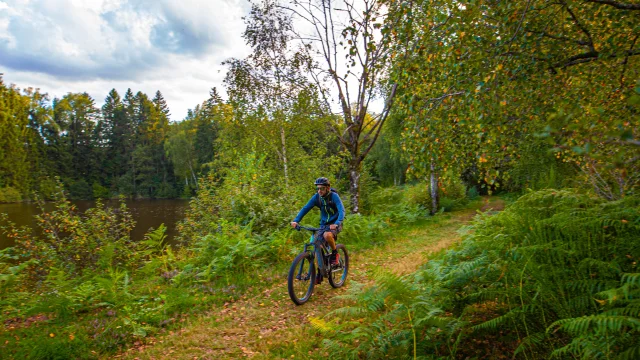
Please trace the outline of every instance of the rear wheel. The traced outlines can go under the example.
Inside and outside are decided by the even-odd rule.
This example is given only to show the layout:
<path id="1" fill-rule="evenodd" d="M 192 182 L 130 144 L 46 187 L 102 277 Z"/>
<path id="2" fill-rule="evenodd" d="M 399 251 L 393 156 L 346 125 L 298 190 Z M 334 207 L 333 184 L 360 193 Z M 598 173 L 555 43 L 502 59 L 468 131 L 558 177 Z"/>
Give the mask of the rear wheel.
<path id="1" fill-rule="evenodd" d="M 309 253 L 303 252 L 298 255 L 294 260 L 289 271 L 288 278 L 288 290 L 290 297 L 295 304 L 301 305 L 308 301 L 312 294 L 315 283 L 316 277 L 315 267 L 313 263 L 313 259 Z"/>
<path id="2" fill-rule="evenodd" d="M 330 268 L 330 273 L 328 279 L 331 286 L 335 288 L 338 288 L 344 285 L 348 274 L 349 256 L 346 247 L 342 244 L 337 244 L 336 249 L 339 255 L 339 263 L 337 266 L 333 264 Z"/>

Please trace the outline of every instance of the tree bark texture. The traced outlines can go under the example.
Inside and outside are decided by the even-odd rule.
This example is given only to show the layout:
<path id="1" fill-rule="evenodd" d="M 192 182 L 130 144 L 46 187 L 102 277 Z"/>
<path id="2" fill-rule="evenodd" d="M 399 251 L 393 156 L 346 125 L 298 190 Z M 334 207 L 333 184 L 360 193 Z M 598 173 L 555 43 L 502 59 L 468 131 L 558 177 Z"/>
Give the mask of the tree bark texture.
<path id="1" fill-rule="evenodd" d="M 360 167 L 360 162 L 351 161 L 349 165 L 350 194 L 351 212 L 354 214 L 359 213 L 360 181 L 361 176 Z"/>
<path id="2" fill-rule="evenodd" d="M 438 181 L 438 175 L 436 169 L 435 163 L 432 159 L 430 169 L 430 192 L 432 205 L 431 210 L 432 215 L 438 212 L 439 205 Z"/>

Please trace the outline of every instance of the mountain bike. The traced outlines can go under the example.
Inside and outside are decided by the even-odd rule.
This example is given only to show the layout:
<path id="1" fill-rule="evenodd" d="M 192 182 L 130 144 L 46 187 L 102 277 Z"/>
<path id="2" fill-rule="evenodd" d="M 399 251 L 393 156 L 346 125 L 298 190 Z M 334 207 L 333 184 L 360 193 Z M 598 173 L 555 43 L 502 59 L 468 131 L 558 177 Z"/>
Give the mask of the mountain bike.
<path id="1" fill-rule="evenodd" d="M 335 245 L 339 255 L 339 263 L 335 265 L 330 264 L 330 260 L 331 248 L 322 236 L 322 233 L 317 233 L 321 228 L 308 227 L 299 225 L 296 230 L 304 229 L 313 232 L 309 243 L 304 244 L 304 250 L 293 261 L 288 274 L 288 290 L 290 297 L 295 304 L 301 305 L 308 301 L 312 294 L 318 276 L 322 276 L 328 279 L 330 285 L 334 288 L 338 288 L 344 285 L 348 274 L 349 256 L 346 247 L 342 244 Z"/>

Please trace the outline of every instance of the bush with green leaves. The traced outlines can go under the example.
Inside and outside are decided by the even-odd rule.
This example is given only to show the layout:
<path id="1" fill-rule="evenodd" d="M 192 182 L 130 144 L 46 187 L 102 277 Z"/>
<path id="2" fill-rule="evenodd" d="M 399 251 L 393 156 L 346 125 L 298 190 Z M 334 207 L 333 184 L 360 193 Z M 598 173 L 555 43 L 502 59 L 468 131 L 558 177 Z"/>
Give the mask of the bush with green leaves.
<path id="1" fill-rule="evenodd" d="M 253 236 L 251 224 L 243 226 L 220 220 L 219 229 L 215 232 L 199 238 L 190 248 L 195 256 L 190 263 L 199 269 L 196 277 L 206 282 L 223 276 L 231 272 L 245 272 L 249 269 L 257 267 L 264 263 L 264 257 L 267 251 L 267 243 L 257 236 Z"/>
<path id="2" fill-rule="evenodd" d="M 100 182 L 94 182 L 92 186 L 92 192 L 93 198 L 98 199 L 107 199 L 111 197 L 110 191 L 99 183 Z"/>
<path id="3" fill-rule="evenodd" d="M 7 203 L 20 202 L 22 199 L 22 194 L 16 189 L 12 187 L 2 187 L 4 188 L 0 188 L 0 203 Z"/>
<path id="4" fill-rule="evenodd" d="M 466 356 L 463 350 L 476 343 L 467 340 L 499 333 L 517 346 L 513 355 L 517 358 L 539 359 L 556 358 L 604 358 L 633 359 L 640 353 L 640 273 L 637 268 L 640 257 L 640 199 L 634 196 L 611 202 L 572 190 L 543 190 L 525 195 L 497 215 L 480 217 L 460 248 L 448 251 L 441 259 L 430 261 L 413 281 L 392 287 L 383 283 L 376 288 L 383 295 L 377 302 L 385 306 L 369 310 L 367 326 L 357 331 L 359 341 L 379 349 L 382 354 L 400 354 L 406 357 L 412 352 L 409 329 L 418 334 L 414 342 L 419 354 L 438 354 L 442 356 Z M 389 327 L 398 312 L 391 304 L 410 289 L 420 289 L 421 298 L 409 296 L 395 304 L 410 309 L 422 306 L 449 314 L 446 327 L 408 319 L 395 321 L 399 326 Z M 482 308 L 489 319 L 479 320 L 472 315 Z M 369 292 L 358 296 L 358 301 L 366 305 Z"/>

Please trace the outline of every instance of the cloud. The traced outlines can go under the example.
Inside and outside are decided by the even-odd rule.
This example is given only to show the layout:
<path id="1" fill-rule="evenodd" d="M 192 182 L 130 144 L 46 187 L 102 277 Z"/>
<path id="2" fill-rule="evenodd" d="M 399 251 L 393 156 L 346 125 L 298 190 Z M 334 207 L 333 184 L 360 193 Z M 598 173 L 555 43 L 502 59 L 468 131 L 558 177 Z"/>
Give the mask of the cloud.
<path id="1" fill-rule="evenodd" d="M 40 73 L 62 78 L 78 80 L 104 79 L 125 80 L 143 79 L 176 59 L 206 58 L 213 52 L 221 52 L 237 43 L 242 23 L 240 19 L 246 8 L 239 3 L 220 1 L 169 0 L 157 1 L 107 1 L 42 0 L 16 1 L 0 3 L 0 66 L 19 71 Z"/>
<path id="2" fill-rule="evenodd" d="M 61 97 L 70 92 L 88 92 L 100 107 L 109 91 L 114 87 L 122 96 L 129 87 L 135 92 L 140 91 L 152 97 L 157 90 L 161 91 L 170 106 L 172 120 L 183 120 L 188 110 L 207 99 L 211 88 L 215 86 L 224 93 L 222 82 L 227 69 L 220 62 L 231 57 L 245 57 L 249 51 L 241 36 L 245 26 L 241 18 L 249 12 L 249 3 L 243 0 L 5 0 L 0 0 L 0 73 L 4 73 L 4 83 L 37 88 L 53 97 Z"/>

